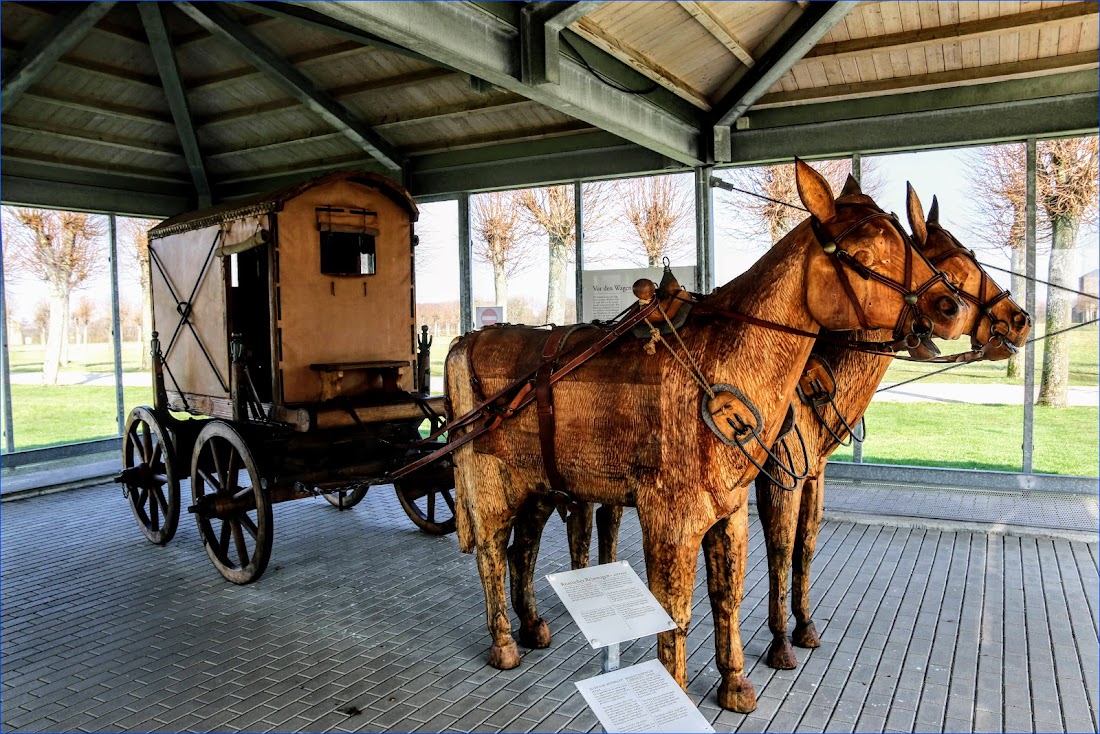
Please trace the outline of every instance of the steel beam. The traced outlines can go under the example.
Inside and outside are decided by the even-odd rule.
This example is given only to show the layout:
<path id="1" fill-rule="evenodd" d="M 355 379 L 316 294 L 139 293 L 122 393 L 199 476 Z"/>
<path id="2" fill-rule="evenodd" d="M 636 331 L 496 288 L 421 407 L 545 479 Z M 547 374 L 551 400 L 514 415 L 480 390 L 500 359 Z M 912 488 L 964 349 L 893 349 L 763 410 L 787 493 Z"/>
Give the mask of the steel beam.
<path id="1" fill-rule="evenodd" d="M 713 204 L 713 191 L 711 183 L 712 166 L 695 168 L 696 263 L 697 281 L 695 285 L 696 290 L 703 294 L 709 294 L 715 285 L 715 275 L 714 270 L 715 252 Z"/>
<path id="2" fill-rule="evenodd" d="M 1036 297 L 1037 285 L 1034 279 L 1036 275 L 1037 215 L 1037 141 L 1032 137 L 1026 141 L 1025 232 L 1025 251 L 1027 283 L 1025 301 L 1025 308 L 1029 314 L 1036 314 L 1037 299 Z M 1025 345 L 1024 368 L 1023 434 L 1022 447 L 1022 470 L 1029 475 L 1033 470 L 1033 450 L 1036 355 L 1034 339 L 1029 339 Z"/>
<path id="3" fill-rule="evenodd" d="M 605 2 L 567 2 L 539 0 L 526 3 L 521 7 L 520 28 L 521 80 L 527 84 L 557 84 L 560 80 L 560 34 L 563 29 L 602 6 Z"/>
<path id="4" fill-rule="evenodd" d="M 5 78 L 0 89 L 0 109 L 6 112 L 16 103 L 27 89 L 46 75 L 62 56 L 80 43 L 87 34 L 114 6 L 115 2 L 92 2 L 85 5 L 67 8 L 49 22 L 46 26 L 24 49 L 18 66 L 9 73 L 5 73 Z"/>
<path id="5" fill-rule="evenodd" d="M 184 157 L 196 190 L 196 197 L 200 206 L 209 206 L 212 202 L 210 185 L 208 181 L 189 105 L 167 29 L 165 25 L 159 4 L 154 2 L 140 2 L 138 8 L 156 66 L 183 151 Z"/>
<path id="6" fill-rule="evenodd" d="M 4 204 L 57 208 L 77 211 L 116 212 L 127 215 L 164 218 L 195 208 L 194 189 L 185 182 L 175 186 L 165 186 L 146 180 L 128 180 L 123 177 L 81 171 L 52 169 L 31 164 L 11 162 L 4 160 L 3 174 L 0 178 L 0 191 Z"/>
<path id="7" fill-rule="evenodd" d="M 353 113 L 311 82 L 305 75 L 289 64 L 276 52 L 256 38 L 244 27 L 212 3 L 204 3 L 201 10 L 188 2 L 177 2 L 177 6 L 189 17 L 208 31 L 225 41 L 247 61 L 263 71 L 269 78 L 298 100 L 309 110 L 343 133 L 388 169 L 400 171 L 406 161 L 395 147 L 359 120 Z"/>
<path id="8" fill-rule="evenodd" d="M 827 33 L 859 3 L 847 2 L 813 2 L 808 4 L 789 30 L 757 60 L 755 64 L 712 109 L 712 122 L 714 127 L 730 127 L 762 96 L 791 70 L 793 66 Z M 715 161 L 731 161 L 729 150 L 725 149 L 726 136 L 722 133 L 714 135 Z"/>
<path id="9" fill-rule="evenodd" d="M 112 212 L 108 217 L 109 239 L 109 257 L 112 299 L 111 297 L 112 333 L 116 395 L 116 413 L 118 432 L 120 436 L 124 433 L 126 416 L 123 381 L 121 344 L 122 340 L 120 313 L 119 269 L 117 238 L 117 216 Z"/>
<path id="10" fill-rule="evenodd" d="M 312 6 L 327 15 L 408 48 L 414 48 L 440 63 L 449 65 L 607 131 L 689 166 L 703 164 L 698 123 L 686 121 L 638 96 L 612 89 L 590 73 L 583 65 L 567 57 L 560 60 L 559 84 L 526 84 L 521 79 L 519 30 L 494 15 L 468 3 L 331 2 Z"/>
<path id="11" fill-rule="evenodd" d="M 463 193 L 458 196 L 458 237 L 459 259 L 460 329 L 463 334 L 474 328 L 473 288 L 472 271 L 472 237 L 470 211 L 470 194 Z"/>
<path id="12" fill-rule="evenodd" d="M 584 222 L 583 199 L 583 182 L 578 180 L 573 183 L 574 195 L 575 259 L 575 322 L 580 323 L 583 317 L 583 283 L 584 261 Z"/>

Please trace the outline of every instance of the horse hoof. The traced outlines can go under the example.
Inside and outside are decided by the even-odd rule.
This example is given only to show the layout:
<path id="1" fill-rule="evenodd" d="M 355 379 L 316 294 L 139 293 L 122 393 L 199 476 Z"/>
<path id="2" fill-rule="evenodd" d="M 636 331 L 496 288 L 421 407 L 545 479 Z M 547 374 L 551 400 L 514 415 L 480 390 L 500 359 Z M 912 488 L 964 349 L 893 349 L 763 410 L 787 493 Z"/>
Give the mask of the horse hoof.
<path id="1" fill-rule="evenodd" d="M 718 692 L 718 702 L 721 707 L 739 713 L 750 713 L 756 709 L 756 696 L 752 684 L 744 676 L 736 675 L 731 675 L 728 679 L 724 679 L 720 685 Z"/>
<path id="2" fill-rule="evenodd" d="M 489 658 L 489 664 L 496 669 L 505 670 L 509 670 L 517 667 L 520 663 L 520 655 L 517 646 L 513 640 L 503 647 L 495 644 L 492 645 Z"/>
<path id="3" fill-rule="evenodd" d="M 540 617 L 535 624 L 530 627 L 522 626 L 519 632 L 519 643 L 526 648 L 535 649 L 544 649 L 550 646 L 551 640 L 551 636 L 549 628 L 545 621 Z"/>
<path id="4" fill-rule="evenodd" d="M 820 646 L 820 638 L 812 621 L 805 624 L 797 623 L 792 635 L 792 640 L 795 645 L 805 648 L 816 648 Z"/>
<path id="5" fill-rule="evenodd" d="M 766 659 L 766 664 L 772 668 L 782 670 L 790 670 L 797 667 L 797 661 L 792 647 L 785 635 L 774 639 L 769 649 Z"/>

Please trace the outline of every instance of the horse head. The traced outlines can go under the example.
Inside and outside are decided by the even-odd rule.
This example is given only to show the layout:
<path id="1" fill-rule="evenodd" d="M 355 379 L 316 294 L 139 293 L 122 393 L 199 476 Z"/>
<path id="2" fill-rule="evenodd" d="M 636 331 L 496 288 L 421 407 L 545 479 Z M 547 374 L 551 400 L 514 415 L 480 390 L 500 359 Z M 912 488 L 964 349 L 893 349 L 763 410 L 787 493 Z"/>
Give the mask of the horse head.
<path id="1" fill-rule="evenodd" d="M 913 234 L 912 238 L 928 260 L 944 273 L 947 279 L 972 307 L 964 322 L 963 331 L 971 336 L 972 349 L 985 359 L 995 361 L 1008 359 L 1025 343 L 1031 329 L 1031 319 L 1028 313 L 1010 298 L 1009 292 L 1000 288 L 979 265 L 973 251 L 963 246 L 953 235 L 940 225 L 938 201 L 935 196 L 926 221 L 919 198 L 910 184 L 907 191 L 907 213 Z"/>
<path id="2" fill-rule="evenodd" d="M 808 165 L 796 158 L 796 182 L 800 198 L 810 214 L 809 227 L 818 244 L 812 245 L 806 267 L 806 299 L 810 314 L 824 329 L 837 330 L 893 328 L 895 338 L 907 340 L 913 347 L 933 335 L 946 339 L 958 338 L 963 333 L 963 322 L 969 308 L 946 279 L 924 256 L 893 215 L 885 212 L 869 197 L 863 194 L 851 176 L 835 201 L 828 182 Z"/>

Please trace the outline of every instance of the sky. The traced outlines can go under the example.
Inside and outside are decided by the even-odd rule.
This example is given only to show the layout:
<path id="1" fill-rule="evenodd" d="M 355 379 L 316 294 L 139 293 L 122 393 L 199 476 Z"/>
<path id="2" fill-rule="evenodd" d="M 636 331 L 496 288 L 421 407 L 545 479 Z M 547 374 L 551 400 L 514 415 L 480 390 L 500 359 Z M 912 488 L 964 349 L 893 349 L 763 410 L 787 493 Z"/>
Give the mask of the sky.
<path id="1" fill-rule="evenodd" d="M 963 244 L 973 244 L 974 218 L 966 177 L 968 151 L 964 149 L 945 150 L 875 156 L 884 185 L 877 202 L 886 210 L 897 212 L 904 222 L 906 181 L 912 182 L 927 212 L 934 194 L 940 199 L 941 221 Z M 417 299 L 423 303 L 439 303 L 458 300 L 457 205 L 455 201 L 421 204 L 421 216 L 416 228 L 421 242 L 417 259 Z M 738 215 L 733 195 L 716 190 L 716 283 L 723 284 L 748 268 L 767 248 L 766 236 L 754 241 L 732 235 L 724 224 Z M 644 266 L 644 260 L 624 256 L 623 251 L 635 246 L 629 225 L 610 223 L 600 236 L 586 239 L 586 269 L 600 269 Z M 545 306 L 548 271 L 548 253 L 544 239 L 535 239 L 525 257 L 526 269 L 510 278 L 509 295 L 525 297 L 538 310 Z M 40 285 L 32 281 L 18 281 L 5 272 L 6 306 L 18 318 L 29 321 L 37 303 L 45 299 Z M 136 307 L 140 296 L 136 265 L 124 248 L 120 247 L 120 289 L 123 303 Z M 1091 271 L 1100 265 L 1096 227 L 1083 227 L 1078 240 L 1078 275 Z M 491 267 L 475 258 L 473 270 L 475 303 L 490 304 L 495 300 Z M 88 298 L 107 309 L 110 302 L 109 270 L 105 267 L 76 296 Z M 681 226 L 685 245 L 682 253 L 673 259 L 673 265 L 695 264 L 693 203 Z M 1007 258 L 998 252 L 980 251 L 980 260 L 1007 268 Z M 692 175 L 683 173 L 676 177 L 690 203 L 692 188 Z M 572 262 L 567 277 L 567 298 L 575 298 L 575 272 Z M 1041 279 L 1046 271 L 1046 258 L 1039 254 L 1037 271 Z M 1008 276 L 991 270 L 991 275 L 1006 287 Z"/>

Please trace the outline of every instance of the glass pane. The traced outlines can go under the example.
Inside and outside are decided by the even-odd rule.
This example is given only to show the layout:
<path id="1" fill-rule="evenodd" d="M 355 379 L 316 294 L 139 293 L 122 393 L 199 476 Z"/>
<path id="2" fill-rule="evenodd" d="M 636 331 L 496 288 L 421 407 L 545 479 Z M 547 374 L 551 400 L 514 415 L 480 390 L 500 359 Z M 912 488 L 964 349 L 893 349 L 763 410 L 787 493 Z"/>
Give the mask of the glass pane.
<path id="1" fill-rule="evenodd" d="M 1044 339 L 1035 345 L 1035 379 L 1037 387 L 1037 404 L 1035 409 L 1033 468 L 1035 472 L 1097 476 L 1098 385 L 1097 288 L 1098 275 L 1097 190 L 1097 140 L 1095 136 L 1037 142 L 1038 213 L 1041 226 L 1037 238 L 1037 277 L 1053 285 L 1036 284 L 1035 337 Z"/>
<path id="2" fill-rule="evenodd" d="M 152 339 L 152 310 L 150 290 L 150 270 L 147 231 L 158 224 L 160 220 L 122 217 L 117 217 L 117 237 L 120 325 L 121 329 L 124 408 L 127 414 L 136 406 L 153 406 L 152 371 L 150 356 L 150 343 Z M 163 349 L 166 345 L 170 333 L 161 335 Z"/>
<path id="3" fill-rule="evenodd" d="M 542 252 L 546 246 L 540 238 L 531 213 L 525 203 L 534 196 L 531 192 L 501 191 L 471 196 L 470 208 L 473 261 L 472 265 L 475 326 L 480 327 L 502 322 L 540 324 L 545 321 L 545 304 L 547 264 Z M 572 217 L 572 206 L 563 214 Z"/>
<path id="4" fill-rule="evenodd" d="M 949 366 L 897 360 L 890 366 L 867 413 L 867 439 L 863 447 L 864 462 L 939 466 L 1019 472 L 1022 467 L 1023 416 L 1022 363 L 1009 361 L 983 362 Z M 1006 160 L 1011 167 L 1023 162 L 1024 146 L 1012 145 L 863 157 L 864 173 L 872 172 L 881 183 L 875 198 L 884 210 L 896 212 L 906 225 L 906 181 L 916 190 L 927 218 L 932 215 L 933 196 L 938 201 L 938 222 L 965 247 L 974 250 L 986 273 L 1001 288 L 1012 290 L 1012 278 L 1005 270 L 1023 269 L 1020 252 L 1022 229 L 1013 227 L 1016 204 L 1024 200 L 1011 197 L 989 171 Z M 968 335 L 956 341 L 936 340 L 943 355 L 967 351 L 972 347 Z M 1022 287 L 1015 301 L 1022 307 L 1025 299 Z"/>
<path id="5" fill-rule="evenodd" d="M 2 227 L 6 306 L 8 310 L 14 440 L 16 450 L 118 436 L 111 317 L 111 297 L 106 216 L 4 206 Z"/>
<path id="6" fill-rule="evenodd" d="M 431 353 L 431 394 L 443 394 L 443 366 L 450 341 L 461 332 L 459 299 L 458 216 L 457 201 L 448 201 L 419 204 L 420 218 L 416 225 L 419 242 L 415 250 L 416 318 L 419 336 L 421 326 L 428 326 L 432 340 Z"/>

